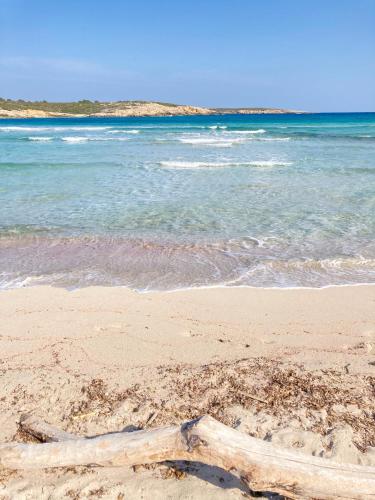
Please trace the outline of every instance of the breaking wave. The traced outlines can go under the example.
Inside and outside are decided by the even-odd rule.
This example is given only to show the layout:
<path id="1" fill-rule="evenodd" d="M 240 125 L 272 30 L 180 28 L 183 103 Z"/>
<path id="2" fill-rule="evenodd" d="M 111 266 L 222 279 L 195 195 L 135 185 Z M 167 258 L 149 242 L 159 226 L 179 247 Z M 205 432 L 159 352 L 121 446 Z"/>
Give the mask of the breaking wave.
<path id="1" fill-rule="evenodd" d="M 0 126 L 0 131 L 10 132 L 15 131 L 19 131 L 23 132 L 26 131 L 30 132 L 37 131 L 35 132 L 42 131 L 64 131 L 68 130 L 85 131 L 91 131 L 104 130 L 111 129 L 111 126 L 55 126 L 51 127 L 45 126 L 34 126 L 30 127 L 26 126 Z"/>
<path id="2" fill-rule="evenodd" d="M 264 129 L 258 129 L 256 130 L 231 130 L 226 132 L 226 133 L 231 134 L 261 134 L 266 133 L 266 130 Z"/>
<path id="3" fill-rule="evenodd" d="M 32 141 L 41 142 L 47 142 L 52 140 L 52 137 L 51 137 L 33 136 L 32 137 L 28 137 L 28 140 Z"/>
<path id="4" fill-rule="evenodd" d="M 138 129 L 113 129 L 115 130 L 111 130 L 107 133 L 112 134 L 118 134 L 122 133 L 127 134 L 139 134 L 140 132 L 140 130 Z"/>
<path id="5" fill-rule="evenodd" d="M 114 137 L 92 136 L 67 136 L 61 138 L 64 142 L 73 143 L 84 143 L 90 141 L 99 141 L 103 142 L 108 141 L 117 141 L 121 142 L 130 140 L 126 137 Z"/>
<path id="6" fill-rule="evenodd" d="M 12 288 L 42 284 L 74 288 L 97 285 L 126 286 L 140 291 L 161 290 L 208 286 L 296 287 L 303 286 L 316 287 L 375 282 L 375 261 L 373 257 L 350 256 L 333 258 L 302 258 L 299 251 L 289 253 L 287 242 L 277 238 L 246 237 L 208 242 L 181 243 L 166 241 L 89 236 L 61 238 L 9 235 L 0 240 L 2 264 L 0 271 L 0 288 Z"/>
<path id="7" fill-rule="evenodd" d="M 62 137 L 62 139 L 64 142 L 73 143 L 81 143 L 86 142 L 88 141 L 88 137 L 84 137 L 75 136 L 71 137 Z"/>
<path id="8" fill-rule="evenodd" d="M 240 143 L 245 141 L 240 138 L 230 138 L 232 139 L 224 138 L 220 138 L 207 136 L 205 137 L 184 137 L 178 138 L 178 141 L 185 144 L 198 145 L 216 146 L 221 145 L 226 146 L 230 146 L 235 143 Z"/>

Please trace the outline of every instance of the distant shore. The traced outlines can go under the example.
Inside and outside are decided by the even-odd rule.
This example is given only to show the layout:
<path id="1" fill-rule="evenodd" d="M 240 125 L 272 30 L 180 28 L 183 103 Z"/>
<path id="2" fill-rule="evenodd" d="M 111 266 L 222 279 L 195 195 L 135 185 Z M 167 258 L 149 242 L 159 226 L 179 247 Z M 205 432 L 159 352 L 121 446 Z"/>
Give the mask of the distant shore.
<path id="1" fill-rule="evenodd" d="M 299 111 L 276 108 L 210 108 L 185 105 L 179 105 L 167 103 L 136 101 L 101 102 L 84 100 L 76 102 L 65 102 L 61 103 L 41 101 L 33 102 L 29 101 L 0 99 L 0 118 L 29 118 L 74 117 L 78 118 L 85 117 L 141 117 L 207 115 L 240 114 L 248 115 L 253 114 L 301 114 L 305 112 Z"/>

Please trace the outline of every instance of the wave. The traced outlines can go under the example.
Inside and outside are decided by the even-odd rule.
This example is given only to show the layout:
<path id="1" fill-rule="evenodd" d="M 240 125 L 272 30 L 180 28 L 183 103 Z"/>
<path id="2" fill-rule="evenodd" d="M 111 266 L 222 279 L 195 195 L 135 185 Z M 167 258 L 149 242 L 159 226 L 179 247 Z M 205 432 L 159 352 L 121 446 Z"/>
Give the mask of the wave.
<path id="1" fill-rule="evenodd" d="M 293 164 L 289 162 L 275 160 L 255 161 L 242 162 L 236 161 L 211 162 L 197 161 L 177 161 L 171 160 L 169 161 L 160 161 L 159 165 L 166 168 L 187 169 L 212 168 L 216 168 L 237 167 L 235 166 L 244 167 L 264 167 L 285 166 L 289 166 Z"/>
<path id="2" fill-rule="evenodd" d="M 149 239 L 86 235 L 79 237 L 64 237 L 24 234 L 13 234 L 9 233 L 0 239 L 3 267 L 6 271 L 0 269 L 0 288 L 12 288 L 23 285 L 44 284 L 74 288 L 96 285 L 127 286 L 141 291 L 152 290 L 167 290 L 208 286 L 295 287 L 318 287 L 332 285 L 354 284 L 375 282 L 375 260 L 373 252 L 365 257 L 358 255 L 345 256 L 341 255 L 321 257 L 312 255 L 303 257 L 300 250 L 290 253 L 288 240 L 257 235 L 209 242 L 179 242 Z"/>
<path id="3" fill-rule="evenodd" d="M 184 144 L 200 145 L 216 147 L 230 147 L 235 144 L 243 143 L 249 140 L 251 138 L 241 137 L 233 137 L 236 135 L 250 136 L 255 135 L 262 134 L 266 132 L 264 129 L 259 129 L 255 130 L 251 130 L 231 131 L 224 130 L 223 135 L 216 134 L 195 136 L 198 134 L 192 134 L 192 138 L 186 135 L 176 139 Z"/>
<path id="4" fill-rule="evenodd" d="M 65 131 L 70 130 L 83 131 L 87 131 L 106 130 L 114 127 L 108 126 L 56 126 L 52 127 L 44 126 L 35 126 L 31 127 L 23 126 L 0 126 L 0 131 L 10 132 L 15 131 L 20 131 L 24 132 L 26 131 L 30 132 L 37 131 L 35 132 L 42 131 Z"/>
<path id="5" fill-rule="evenodd" d="M 172 130 L 179 129 L 177 130 L 183 129 L 181 130 L 198 129 L 205 129 L 208 127 L 205 125 L 196 125 L 190 124 L 184 125 L 176 123 L 172 123 L 174 124 L 164 125 L 159 125 L 161 124 L 155 125 L 146 125 L 136 124 L 137 128 L 142 129 L 154 130 L 163 129 Z M 126 129 L 126 127 L 123 128 Z"/>
<path id="6" fill-rule="evenodd" d="M 237 166 L 243 166 L 247 164 L 239 162 L 214 162 L 192 161 L 176 161 L 170 160 L 172 161 L 163 161 L 159 162 L 160 166 L 168 168 L 188 169 L 203 168 L 215 168 Z"/>
<path id="7" fill-rule="evenodd" d="M 221 142 L 223 143 L 217 142 L 219 143 L 212 143 L 207 145 L 209 146 L 219 148 L 231 148 L 233 146 L 234 142 Z"/>
<path id="8" fill-rule="evenodd" d="M 72 137 L 62 137 L 62 140 L 69 143 L 81 143 L 86 142 L 88 141 L 88 137 L 82 137 L 74 136 Z"/>
<path id="9" fill-rule="evenodd" d="M 118 137 L 112 138 L 112 137 L 90 136 L 66 136 L 61 138 L 64 142 L 73 143 L 82 143 L 90 141 L 90 142 L 101 141 L 99 142 L 112 141 L 127 141 L 130 139 L 126 137 Z"/>
<path id="10" fill-rule="evenodd" d="M 264 129 L 258 129 L 256 130 L 233 130 L 225 132 L 228 134 L 261 134 L 266 133 L 266 130 Z"/>
<path id="11" fill-rule="evenodd" d="M 83 127 L 77 126 L 79 127 L 56 127 L 55 130 L 65 130 L 69 129 L 69 130 L 88 131 L 107 130 L 113 128 L 110 126 L 81 126 Z"/>
<path id="12" fill-rule="evenodd" d="M 208 128 L 213 130 L 218 129 L 227 129 L 227 126 L 213 125 L 214 126 L 209 126 Z"/>
<path id="13" fill-rule="evenodd" d="M 221 145 L 229 147 L 235 143 L 240 143 L 245 141 L 240 138 L 220 138 L 205 136 L 207 137 L 194 137 L 188 138 L 186 137 L 178 138 L 178 141 L 186 144 L 199 145 L 216 146 Z"/>
<path id="14" fill-rule="evenodd" d="M 16 131 L 20 131 L 24 132 L 29 131 L 27 132 L 37 131 L 41 131 L 52 130 L 52 128 L 44 127 L 35 127 L 17 126 L 0 126 L 0 131 L 9 132 Z"/>
<path id="15" fill-rule="evenodd" d="M 66 130 L 89 131 L 107 130 L 112 128 L 114 127 L 109 126 L 74 126 L 68 127 L 62 126 L 60 127 L 52 127 L 51 129 L 56 131 L 59 130 L 63 131 Z"/>
<path id="16" fill-rule="evenodd" d="M 127 134 L 139 134 L 140 132 L 140 130 L 138 129 L 128 129 L 130 130 L 124 129 L 117 129 L 107 132 L 110 134 L 118 134 L 122 133 Z"/>
<path id="17" fill-rule="evenodd" d="M 224 286 L 246 286 L 279 287 L 283 288 L 296 287 L 312 287 L 316 288 L 339 285 L 362 284 L 366 284 L 373 283 L 375 278 L 375 258 L 364 258 L 359 256 L 357 257 L 342 257 L 319 259 L 310 258 L 302 259 L 286 259 L 262 260 L 246 271 L 242 273 L 235 279 L 223 283 Z"/>
<path id="18" fill-rule="evenodd" d="M 100 142 L 107 141 L 112 141 L 123 142 L 131 140 L 127 137 L 112 137 L 94 136 L 90 136 L 88 137 L 87 137 L 89 141 L 102 141 Z"/>
<path id="19" fill-rule="evenodd" d="M 29 142 L 30 141 L 41 142 L 47 142 L 52 140 L 53 139 L 52 137 L 36 136 L 31 136 L 33 137 L 28 137 Z"/>

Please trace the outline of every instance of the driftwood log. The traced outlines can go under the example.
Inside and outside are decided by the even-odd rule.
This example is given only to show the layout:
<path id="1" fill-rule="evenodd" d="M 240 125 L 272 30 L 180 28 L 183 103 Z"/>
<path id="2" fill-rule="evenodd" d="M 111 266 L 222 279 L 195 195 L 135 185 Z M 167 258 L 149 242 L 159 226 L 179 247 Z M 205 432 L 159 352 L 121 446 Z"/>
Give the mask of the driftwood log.
<path id="1" fill-rule="evenodd" d="M 21 430 L 27 433 L 41 441 L 46 442 L 59 442 L 71 440 L 78 440 L 82 438 L 74 434 L 65 432 L 60 430 L 38 418 L 32 415 L 22 415 L 19 424 Z"/>
<path id="2" fill-rule="evenodd" d="M 226 426 L 207 415 L 198 419 L 175 426 L 132 432 L 113 433 L 92 438 L 80 438 L 74 435 L 60 431 L 34 417 L 26 417 L 21 423 L 21 429 L 43 440 L 52 442 L 37 444 L 23 444 L 13 443 L 0 445 L 0 467 L 19 470 L 83 465 L 100 466 L 126 466 L 176 460 L 196 461 L 222 468 L 229 471 L 235 471 L 249 486 L 252 490 L 277 492 L 290 498 L 341 499 L 375 499 L 375 468 L 348 464 L 339 464 L 327 459 L 312 457 L 297 451 L 293 451 L 276 447 L 270 443 L 249 436 Z"/>

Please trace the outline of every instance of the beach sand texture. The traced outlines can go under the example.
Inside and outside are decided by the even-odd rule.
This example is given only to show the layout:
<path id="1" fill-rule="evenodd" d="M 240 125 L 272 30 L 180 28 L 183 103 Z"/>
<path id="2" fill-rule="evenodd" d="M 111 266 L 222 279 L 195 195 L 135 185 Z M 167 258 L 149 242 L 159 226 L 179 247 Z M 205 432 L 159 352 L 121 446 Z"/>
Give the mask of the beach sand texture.
<path id="1" fill-rule="evenodd" d="M 282 289 L 218 288 L 140 294 L 124 288 L 89 288 L 72 291 L 47 287 L 34 287 L 1 292 L 0 309 L 1 324 L 0 339 L 1 351 L 0 442 L 23 441 L 27 438 L 16 429 L 20 415 L 29 412 L 66 431 L 88 436 L 125 429 L 155 427 L 209 414 L 228 425 L 275 444 L 341 462 L 375 465 L 374 391 L 375 387 L 375 286 L 360 285 L 319 289 Z M 218 498 L 242 498 L 250 493 L 239 479 L 227 472 L 199 464 L 164 464 L 128 470 L 80 467 L 30 473 L 0 472 L 0 494 L 1 498 Z"/>

